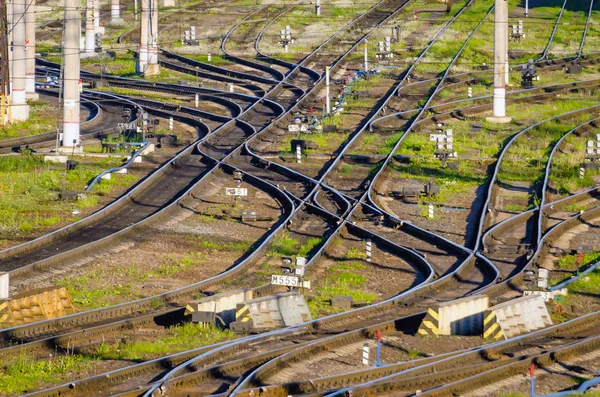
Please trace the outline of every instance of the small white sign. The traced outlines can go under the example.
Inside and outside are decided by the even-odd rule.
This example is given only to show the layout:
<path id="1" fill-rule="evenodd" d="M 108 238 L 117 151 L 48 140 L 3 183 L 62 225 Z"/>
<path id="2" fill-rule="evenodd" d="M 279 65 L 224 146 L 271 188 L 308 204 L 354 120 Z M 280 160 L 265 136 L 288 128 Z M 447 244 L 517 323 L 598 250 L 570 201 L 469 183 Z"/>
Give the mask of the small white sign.
<path id="1" fill-rule="evenodd" d="M 308 129 L 307 125 L 303 124 L 300 127 L 300 131 L 303 132 L 307 132 L 308 130 Z"/>
<path id="2" fill-rule="evenodd" d="M 120 129 L 124 130 L 131 129 L 135 129 L 136 127 L 136 122 L 132 122 L 130 123 L 117 123 L 117 128 Z"/>
<path id="3" fill-rule="evenodd" d="M 523 295 L 525 296 L 534 295 L 542 295 L 544 299 L 546 302 L 550 300 L 550 299 L 554 299 L 554 295 L 553 292 L 549 291 L 524 291 Z"/>
<path id="4" fill-rule="evenodd" d="M 440 140 L 440 137 L 444 137 L 445 139 L 445 135 L 441 134 L 430 134 L 430 141 L 432 141 L 436 142 Z"/>
<path id="5" fill-rule="evenodd" d="M 276 285 L 289 286 L 293 287 L 297 287 L 299 283 L 298 281 L 298 277 L 289 276 L 277 275 L 272 275 L 271 278 L 271 284 Z"/>
<path id="6" fill-rule="evenodd" d="M 226 188 L 226 195 L 229 196 L 246 196 L 248 195 L 248 191 L 247 188 Z"/>
<path id="7" fill-rule="evenodd" d="M 300 126 L 296 124 L 292 124 L 288 125 L 288 131 L 291 132 L 299 132 L 300 130 Z"/>

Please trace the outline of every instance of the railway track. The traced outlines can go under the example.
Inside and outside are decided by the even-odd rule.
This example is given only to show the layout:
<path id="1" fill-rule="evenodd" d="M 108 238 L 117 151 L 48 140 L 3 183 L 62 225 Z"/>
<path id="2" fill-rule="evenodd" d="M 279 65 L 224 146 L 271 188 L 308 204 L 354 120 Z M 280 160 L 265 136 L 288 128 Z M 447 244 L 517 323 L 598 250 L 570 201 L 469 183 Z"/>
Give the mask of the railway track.
<path id="1" fill-rule="evenodd" d="M 326 178 L 343 156 L 345 149 L 351 146 L 353 138 L 340 154 L 316 179 L 303 177 L 296 171 L 269 161 L 253 153 L 248 144 L 252 139 L 261 135 L 260 130 L 268 126 L 273 115 L 272 110 L 260 109 L 262 125 L 259 121 L 259 128 L 240 133 L 223 130 L 223 139 L 216 134 L 210 134 L 212 142 L 208 139 L 199 144 L 198 148 L 209 161 L 229 171 L 241 169 L 245 172 L 245 177 L 271 190 L 274 184 L 287 187 L 281 198 L 284 202 L 286 196 L 289 201 L 289 213 L 297 216 L 306 209 L 311 208 L 321 216 L 341 221 L 338 230 L 342 227 L 361 229 L 361 235 L 371 235 L 375 238 L 380 238 L 382 222 L 386 230 L 386 236 L 398 236 L 403 234 L 408 237 L 395 237 L 409 242 L 402 244 L 395 244 L 393 238 L 385 239 L 389 244 L 405 254 L 412 252 L 415 256 L 413 260 L 418 261 L 417 257 L 423 258 L 413 250 L 407 248 L 420 236 L 423 242 L 420 250 L 437 251 L 440 258 L 446 255 L 450 251 L 460 252 L 452 262 L 447 264 L 437 263 L 433 265 L 421 260 L 423 268 L 430 267 L 430 277 L 414 291 L 409 291 L 409 301 L 421 301 L 412 310 L 416 311 L 432 302 L 424 300 L 435 290 L 443 300 L 480 290 L 482 286 L 490 284 L 498 278 L 498 274 L 493 271 L 494 267 L 478 251 L 483 231 L 484 220 L 480 221 L 478 237 L 474 238 L 474 249 L 470 249 L 413 225 L 405 223 L 395 215 L 382 209 L 373 198 L 372 193 L 377 181 L 369 180 L 355 196 L 343 192 L 331 185 Z M 288 340 L 283 342 L 284 346 L 274 352 L 265 352 L 256 356 L 254 361 L 240 359 L 234 356 L 212 367 L 206 367 L 211 361 L 204 361 L 212 355 L 219 356 L 225 350 L 234 350 L 250 341 L 273 338 L 291 331 L 283 331 L 244 339 L 237 342 L 210 350 L 194 352 L 200 354 L 192 360 L 205 366 L 203 370 L 186 375 L 181 372 L 170 373 L 171 376 L 178 376 L 169 381 L 167 377 L 154 384 L 155 389 L 161 386 L 167 391 L 178 390 L 188 384 L 198 383 L 198 379 L 206 379 L 209 373 L 222 370 L 224 374 L 233 376 L 233 380 L 225 385 L 234 390 L 233 394 L 244 394 L 249 382 L 263 379 L 261 374 L 269 372 L 277 362 L 285 362 L 285 358 L 274 357 L 293 357 L 293 347 Z M 385 305 L 379 305 L 379 309 L 373 308 L 318 321 L 293 337 L 294 343 L 305 346 L 322 344 L 326 346 L 328 342 L 322 340 L 312 341 L 310 335 L 315 331 L 326 333 L 333 333 L 353 328 L 352 321 L 344 322 L 344 317 L 348 318 L 357 313 L 363 315 L 372 312 L 370 321 L 360 317 L 359 324 L 364 325 L 370 323 L 375 324 L 370 331 L 372 333 L 376 326 L 381 326 L 381 321 L 389 319 L 395 321 L 400 316 L 410 314 L 411 310 L 387 310 Z M 582 219 L 586 220 L 595 215 L 595 209 L 576 216 L 561 215 L 561 222 L 547 234 L 545 240 L 539 232 L 537 238 L 543 244 Z M 404 137 L 408 134 L 430 104 L 431 99 L 437 92 L 441 83 L 448 74 L 449 66 L 440 82 L 436 80 L 434 94 L 428 97 L 426 105 L 422 107 L 417 117 L 403 126 L 406 130 Z M 390 164 L 393 154 L 401 143 L 401 139 L 394 147 L 374 178 L 376 180 L 384 168 Z M 510 284 L 505 282 L 489 291 L 494 296 L 500 296 Z M 460 277 L 465 273 L 471 274 L 476 269 L 484 278 L 480 279 L 467 279 Z M 376 122 L 376 118 L 372 116 L 369 121 L 360 127 L 356 137 Z M 514 272 L 509 275 L 511 285 L 518 285 L 521 272 Z M 243 373 L 268 360 L 268 365 L 259 367 L 250 377 L 245 377 Z M 224 142 L 225 136 L 233 137 L 232 142 L 226 142 L 222 146 L 230 148 L 224 151 L 214 149 Z M 312 256 L 310 265 L 314 265 L 327 243 Z M 180 369 L 189 370 L 192 363 L 182 358 Z M 483 367 L 477 370 L 477 364 L 469 367 L 469 374 L 475 376 Z M 352 226 L 348 220 L 361 218 L 359 210 L 363 213 L 363 220 Z M 443 373 L 437 378 L 459 376 L 456 371 L 449 373 Z M 130 393 L 126 395 L 138 395 L 147 390 L 153 390 L 149 388 Z M 588 338 L 583 343 L 588 347 L 594 345 L 592 339 Z M 446 251 L 440 248 L 439 243 L 427 245 L 431 241 L 441 241 Z M 534 254 L 534 259 L 544 255 L 544 248 L 538 256 L 538 249 Z M 442 276 L 441 282 L 432 282 L 434 276 Z M 509 360 L 496 363 L 498 365 L 511 364 Z M 124 377 L 128 370 L 122 370 L 119 375 Z M 454 292 L 444 297 L 444 290 Z M 238 124 L 236 130 L 243 130 L 242 124 Z M 401 296 L 394 304 L 404 301 Z M 395 89 L 400 90 L 402 84 L 398 84 Z M 412 317 L 413 325 L 418 317 Z M 542 219 L 542 209 L 538 218 Z M 482 210 L 482 218 L 487 215 Z M 396 226 L 388 228 L 385 224 Z M 462 282 L 464 287 L 456 286 Z M 491 193 L 486 201 L 490 202 Z M 491 363 L 489 368 L 496 368 Z M 499 158 L 498 165 L 503 161 Z M 431 380 L 434 385 L 437 380 Z M 397 387 L 387 385 L 383 387 Z"/>

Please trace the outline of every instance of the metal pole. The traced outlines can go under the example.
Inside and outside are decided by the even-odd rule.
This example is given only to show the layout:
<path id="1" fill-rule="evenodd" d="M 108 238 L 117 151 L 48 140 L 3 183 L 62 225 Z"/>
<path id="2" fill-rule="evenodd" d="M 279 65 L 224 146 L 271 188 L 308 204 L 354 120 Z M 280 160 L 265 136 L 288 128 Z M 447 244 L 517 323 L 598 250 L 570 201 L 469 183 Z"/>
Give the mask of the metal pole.
<path id="1" fill-rule="evenodd" d="M 0 3 L 0 59 L 1 65 L 0 69 L 1 73 L 0 80 L 1 87 L 0 98 L 0 117 L 1 125 L 5 126 L 8 121 L 6 115 L 7 103 L 10 93 L 9 78 L 9 65 L 8 32 L 9 30 L 6 1 L 5 2 Z"/>
<path id="2" fill-rule="evenodd" d="M 36 9 L 35 0 L 30 0 L 26 10 L 25 20 L 26 26 L 26 39 L 25 43 L 26 49 L 26 97 L 29 99 L 37 99 L 38 97 L 35 91 L 35 67 L 36 63 L 35 58 L 35 53 L 36 37 L 35 33 L 36 23 Z"/>
<path id="3" fill-rule="evenodd" d="M 495 0 L 494 23 L 495 23 L 494 36 L 494 81 L 493 104 L 493 116 L 496 118 L 506 118 L 505 99 L 505 80 L 507 59 L 508 41 L 508 4 L 507 0 Z"/>
<path id="4" fill-rule="evenodd" d="M 63 146 L 71 147 L 80 144 L 80 96 L 79 89 L 80 67 L 80 61 L 79 42 L 81 18 L 80 13 L 80 4 L 79 0 L 65 0 L 66 15 L 65 28 L 65 39 L 63 45 L 64 73 L 63 86 L 64 93 L 63 104 Z"/>
<path id="5" fill-rule="evenodd" d="M 528 17 L 528 0 L 525 0 L 525 17 Z"/>
<path id="6" fill-rule="evenodd" d="M 94 0 L 86 0 L 86 9 L 85 32 L 85 44 L 84 51 L 86 56 L 95 56 L 95 39 L 94 16 Z"/>
<path id="7" fill-rule="evenodd" d="M 366 73 L 368 70 L 368 42 L 365 38 L 364 43 L 364 69 Z"/>
<path id="8" fill-rule="evenodd" d="M 381 349 L 381 342 L 382 334 L 380 330 L 377 330 L 376 334 L 377 336 L 377 342 L 376 361 L 376 366 L 380 367 Z"/>
<path id="9" fill-rule="evenodd" d="M 321 14 L 320 10 L 321 6 L 320 4 L 320 0 L 316 0 L 315 7 L 317 17 L 318 16 L 322 15 Z"/>
<path id="10" fill-rule="evenodd" d="M 25 0 L 16 0 L 13 4 L 13 19 L 14 23 L 13 30 L 13 67 L 12 71 L 13 81 L 13 91 L 11 99 L 12 115 L 13 119 L 18 120 L 27 120 L 29 117 L 29 106 L 26 101 L 25 81 L 26 61 L 26 53 L 25 42 L 26 30 L 24 14 L 25 12 Z"/>
<path id="11" fill-rule="evenodd" d="M 534 375 L 535 367 L 533 363 L 530 367 L 530 373 L 531 391 L 531 397 L 535 397 L 535 379 Z"/>
<path id="12" fill-rule="evenodd" d="M 330 68 L 328 65 L 326 68 L 326 114 L 330 114 Z"/>
<path id="13" fill-rule="evenodd" d="M 134 12 L 135 20 L 138 20 L 138 0 L 134 0 Z"/>

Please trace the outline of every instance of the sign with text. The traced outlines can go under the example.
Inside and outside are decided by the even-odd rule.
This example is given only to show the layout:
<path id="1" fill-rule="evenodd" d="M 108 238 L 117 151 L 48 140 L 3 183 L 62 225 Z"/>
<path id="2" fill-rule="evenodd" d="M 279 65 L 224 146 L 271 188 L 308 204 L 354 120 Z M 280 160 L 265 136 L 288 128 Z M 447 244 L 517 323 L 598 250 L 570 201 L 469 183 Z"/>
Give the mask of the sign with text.
<path id="1" fill-rule="evenodd" d="M 272 275 L 271 278 L 271 284 L 276 285 L 278 285 L 295 287 L 299 286 L 298 277 L 289 276 L 277 275 Z"/>
<path id="2" fill-rule="evenodd" d="M 248 195 L 248 191 L 247 188 L 226 188 L 226 195 L 229 196 L 246 196 Z"/>

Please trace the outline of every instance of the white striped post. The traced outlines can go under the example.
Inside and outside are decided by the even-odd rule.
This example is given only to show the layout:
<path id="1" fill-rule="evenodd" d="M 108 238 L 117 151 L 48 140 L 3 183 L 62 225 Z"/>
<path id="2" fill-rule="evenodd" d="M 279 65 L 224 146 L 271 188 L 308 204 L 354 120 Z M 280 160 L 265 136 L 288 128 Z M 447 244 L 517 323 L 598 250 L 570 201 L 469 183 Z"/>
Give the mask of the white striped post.
<path id="1" fill-rule="evenodd" d="M 580 179 L 584 179 L 585 175 L 585 169 L 584 167 L 580 167 L 579 172 Z"/>
<path id="2" fill-rule="evenodd" d="M 212 56 L 211 52 L 208 52 L 207 57 L 207 61 L 210 62 L 211 62 Z"/>
<path id="3" fill-rule="evenodd" d="M 198 108 L 199 106 L 199 95 L 197 92 L 195 95 L 195 107 Z"/>
<path id="4" fill-rule="evenodd" d="M 169 130 L 173 130 L 174 124 L 174 122 L 173 117 L 170 117 L 169 120 Z"/>
<path id="5" fill-rule="evenodd" d="M 472 98 L 472 87 L 468 87 L 468 97 L 471 98 Z"/>
<path id="6" fill-rule="evenodd" d="M 234 87 L 233 83 L 230 83 L 229 86 L 229 91 L 233 93 L 234 91 Z"/>
<path id="7" fill-rule="evenodd" d="M 434 217 L 434 207 L 432 203 L 430 203 L 428 207 L 428 218 L 431 219 Z"/>
<path id="8" fill-rule="evenodd" d="M 369 238 L 366 242 L 366 260 L 367 262 L 371 262 L 372 256 L 372 243 L 370 239 Z"/>
<path id="9" fill-rule="evenodd" d="M 368 343 L 364 343 L 363 345 L 362 354 L 362 363 L 365 365 L 369 365 L 369 345 Z"/>
<path id="10" fill-rule="evenodd" d="M 296 145 L 296 151 L 297 163 L 301 164 L 300 163 L 302 162 L 302 154 L 301 145 Z"/>

